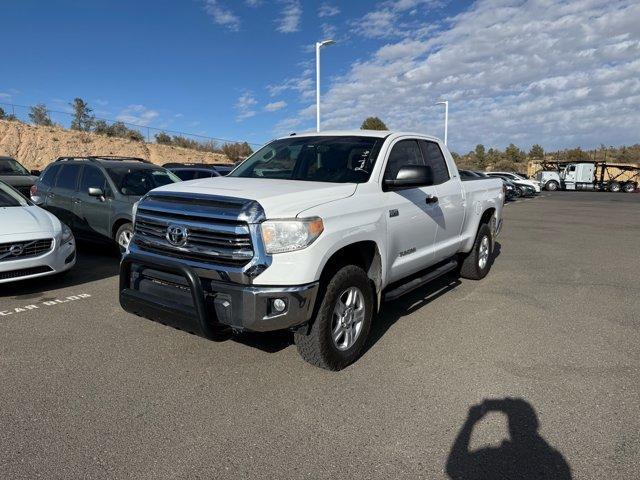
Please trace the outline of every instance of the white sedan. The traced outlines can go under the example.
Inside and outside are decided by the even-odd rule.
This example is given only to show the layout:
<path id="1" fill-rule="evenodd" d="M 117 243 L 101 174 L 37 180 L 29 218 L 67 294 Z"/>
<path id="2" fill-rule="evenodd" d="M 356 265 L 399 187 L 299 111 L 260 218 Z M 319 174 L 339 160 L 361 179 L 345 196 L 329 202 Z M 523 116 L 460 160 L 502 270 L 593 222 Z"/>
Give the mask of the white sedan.
<path id="1" fill-rule="evenodd" d="M 541 186 L 539 181 L 535 180 L 528 179 L 522 176 L 512 172 L 486 172 L 487 175 L 492 176 L 499 176 L 508 177 L 511 181 L 516 182 L 522 183 L 530 186 L 534 188 L 536 193 L 541 193 Z"/>
<path id="2" fill-rule="evenodd" d="M 35 205 L 11 187 L 0 181 L 0 284 L 13 281 L 55 274 L 69 270 L 76 263 L 76 249 L 75 240 L 70 229 L 59 221 L 54 215 Z"/>

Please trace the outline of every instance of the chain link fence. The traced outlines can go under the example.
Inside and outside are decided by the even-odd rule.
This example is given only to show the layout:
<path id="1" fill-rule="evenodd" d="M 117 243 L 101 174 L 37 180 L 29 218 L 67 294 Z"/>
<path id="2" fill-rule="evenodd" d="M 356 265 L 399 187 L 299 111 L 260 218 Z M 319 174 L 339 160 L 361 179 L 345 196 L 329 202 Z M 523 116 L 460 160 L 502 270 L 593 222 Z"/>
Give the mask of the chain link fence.
<path id="1" fill-rule="evenodd" d="M 169 141 L 179 146 L 186 146 L 207 151 L 218 151 L 224 144 L 246 143 L 252 147 L 258 147 L 262 145 L 241 140 L 228 139 L 148 126 L 106 118 L 94 117 L 94 127 L 92 131 L 100 134 L 105 125 L 118 133 L 111 136 L 127 136 L 122 127 L 126 127 L 131 138 L 149 143 L 165 143 Z M 29 115 L 34 107 L 30 106 L 0 102 L 0 107 L 4 112 L 4 119 L 15 120 L 28 124 L 33 124 Z M 73 112 L 47 109 L 48 118 L 56 125 L 70 130 L 72 120 L 74 116 Z"/>

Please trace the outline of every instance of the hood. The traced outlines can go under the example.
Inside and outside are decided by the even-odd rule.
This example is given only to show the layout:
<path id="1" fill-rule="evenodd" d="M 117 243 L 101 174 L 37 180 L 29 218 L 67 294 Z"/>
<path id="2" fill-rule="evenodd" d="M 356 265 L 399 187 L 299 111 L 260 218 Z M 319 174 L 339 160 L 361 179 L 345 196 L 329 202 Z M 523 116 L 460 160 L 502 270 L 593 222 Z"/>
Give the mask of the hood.
<path id="1" fill-rule="evenodd" d="M 38 177 L 30 175 L 0 175 L 0 180 L 9 185 L 13 187 L 19 187 L 30 186 L 34 185 L 37 181 Z"/>
<path id="2" fill-rule="evenodd" d="M 52 215 L 43 209 L 36 206 L 27 206 L 23 207 L 0 207 L 0 225 L 7 226 L 0 229 L 0 239 L 4 236 L 20 236 L 22 235 L 43 232 L 53 235 L 59 228 L 59 221 Z"/>
<path id="3" fill-rule="evenodd" d="M 354 194 L 357 184 L 349 183 L 331 183 L 289 180 L 233 177 L 215 177 L 176 183 L 161 187 L 152 191 L 180 192 L 204 194 L 250 199 L 258 201 L 264 208 L 267 218 L 277 218 L 294 217 L 304 210 L 326 203 L 348 197 Z"/>

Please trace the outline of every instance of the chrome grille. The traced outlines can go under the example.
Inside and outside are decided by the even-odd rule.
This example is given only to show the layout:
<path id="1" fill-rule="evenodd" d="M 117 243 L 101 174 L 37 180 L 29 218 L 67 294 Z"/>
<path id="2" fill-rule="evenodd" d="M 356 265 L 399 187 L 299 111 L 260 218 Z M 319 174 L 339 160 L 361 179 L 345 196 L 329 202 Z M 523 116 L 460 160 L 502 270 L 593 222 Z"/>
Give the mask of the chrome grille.
<path id="1" fill-rule="evenodd" d="M 5 243 L 0 244 L 0 261 L 5 261 L 35 257 L 43 254 L 51 250 L 53 242 L 53 239 L 49 238 L 50 239 L 43 239 Z"/>
<path id="2" fill-rule="evenodd" d="M 163 193 L 149 195 L 140 202 L 136 214 L 134 233 L 134 242 L 142 250 L 183 259 L 225 265 L 243 266 L 250 262 L 254 255 L 249 225 L 247 221 L 247 213 L 255 202 L 248 200 L 223 197 L 195 195 L 179 195 Z M 179 245 L 170 242 L 167 233 L 169 226 L 180 226 L 186 230 L 186 241 Z"/>

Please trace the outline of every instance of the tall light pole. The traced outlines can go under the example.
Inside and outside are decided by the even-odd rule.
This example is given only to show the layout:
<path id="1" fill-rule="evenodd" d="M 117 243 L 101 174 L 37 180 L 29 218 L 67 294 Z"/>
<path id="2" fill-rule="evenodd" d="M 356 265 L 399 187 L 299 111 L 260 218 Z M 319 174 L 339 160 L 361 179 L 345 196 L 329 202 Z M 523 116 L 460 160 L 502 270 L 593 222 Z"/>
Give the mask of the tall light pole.
<path id="1" fill-rule="evenodd" d="M 441 101 L 436 103 L 436 105 L 442 104 L 445 105 L 445 122 L 444 137 L 444 141 L 445 145 L 447 145 L 448 133 L 448 101 Z"/>
<path id="2" fill-rule="evenodd" d="M 320 42 L 316 42 L 316 82 L 316 114 L 317 126 L 316 128 L 317 132 L 320 132 L 320 49 L 325 46 L 335 44 L 335 40 L 328 39 Z"/>

